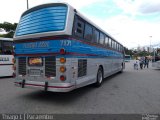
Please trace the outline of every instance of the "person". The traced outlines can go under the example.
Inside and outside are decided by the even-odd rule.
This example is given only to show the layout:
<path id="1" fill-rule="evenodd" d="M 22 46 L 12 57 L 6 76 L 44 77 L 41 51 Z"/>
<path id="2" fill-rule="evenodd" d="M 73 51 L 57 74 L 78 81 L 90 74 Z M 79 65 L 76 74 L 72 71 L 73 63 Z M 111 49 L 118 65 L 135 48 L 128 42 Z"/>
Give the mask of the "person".
<path id="1" fill-rule="evenodd" d="M 139 62 L 140 68 L 140 69 L 144 69 L 143 68 L 144 61 L 142 57 L 141 57 Z"/>
<path id="2" fill-rule="evenodd" d="M 134 64 L 134 70 L 138 70 L 138 63 L 137 60 Z"/>
<path id="3" fill-rule="evenodd" d="M 144 69 L 147 65 L 147 69 L 149 65 L 149 61 L 147 57 L 145 57 L 144 64 Z"/>

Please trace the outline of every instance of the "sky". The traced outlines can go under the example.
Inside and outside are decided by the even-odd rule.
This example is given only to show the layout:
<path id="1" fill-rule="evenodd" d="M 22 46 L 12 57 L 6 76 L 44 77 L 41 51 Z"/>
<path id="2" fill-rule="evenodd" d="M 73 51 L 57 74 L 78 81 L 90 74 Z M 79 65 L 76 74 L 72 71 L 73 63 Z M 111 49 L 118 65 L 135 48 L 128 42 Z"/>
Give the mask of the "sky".
<path id="1" fill-rule="evenodd" d="M 101 28 L 108 33 L 118 41 L 128 48 L 131 48 L 139 46 L 144 46 L 148 45 L 148 46 L 160 43 L 160 0 L 28 0 L 29 2 L 29 8 L 34 7 L 34 6 L 46 3 L 55 2 L 66 2 L 73 6 L 75 8 L 81 13 Z M 26 0 L 0 0 L 0 23 L 5 22 L 3 21 L 14 23 L 18 23 L 21 15 L 27 8 Z"/>

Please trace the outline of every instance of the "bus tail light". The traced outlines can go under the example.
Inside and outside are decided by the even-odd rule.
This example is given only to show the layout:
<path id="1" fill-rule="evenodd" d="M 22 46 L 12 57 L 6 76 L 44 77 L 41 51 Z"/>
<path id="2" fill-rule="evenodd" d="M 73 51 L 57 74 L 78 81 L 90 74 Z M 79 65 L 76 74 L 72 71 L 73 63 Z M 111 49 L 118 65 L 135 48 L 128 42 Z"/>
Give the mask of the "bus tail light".
<path id="1" fill-rule="evenodd" d="M 60 68 L 60 72 L 64 73 L 66 71 L 66 67 L 65 66 L 61 66 Z"/>
<path id="2" fill-rule="evenodd" d="M 66 80 L 66 76 L 62 75 L 61 74 L 60 79 L 61 81 L 65 81 Z"/>
<path id="3" fill-rule="evenodd" d="M 60 49 L 60 54 L 63 55 L 67 54 L 66 53 L 65 49 L 63 48 Z"/>
<path id="4" fill-rule="evenodd" d="M 66 59 L 64 58 L 60 58 L 60 63 L 65 63 L 66 61 Z"/>

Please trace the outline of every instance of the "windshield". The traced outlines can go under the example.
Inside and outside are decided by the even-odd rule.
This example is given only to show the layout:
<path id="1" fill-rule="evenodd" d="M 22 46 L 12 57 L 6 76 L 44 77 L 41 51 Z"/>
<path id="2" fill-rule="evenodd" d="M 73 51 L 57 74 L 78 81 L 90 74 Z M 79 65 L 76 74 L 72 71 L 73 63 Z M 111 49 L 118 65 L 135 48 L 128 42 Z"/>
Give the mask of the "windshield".
<path id="1" fill-rule="evenodd" d="M 0 54 L 11 55 L 13 51 L 13 41 L 0 41 Z"/>

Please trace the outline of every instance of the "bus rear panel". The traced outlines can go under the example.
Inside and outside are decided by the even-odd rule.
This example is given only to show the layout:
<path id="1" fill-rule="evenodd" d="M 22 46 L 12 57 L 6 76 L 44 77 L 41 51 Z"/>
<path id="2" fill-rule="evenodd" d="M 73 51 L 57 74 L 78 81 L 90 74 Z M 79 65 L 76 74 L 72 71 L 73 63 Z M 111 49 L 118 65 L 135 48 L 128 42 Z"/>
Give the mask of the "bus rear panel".
<path id="1" fill-rule="evenodd" d="M 15 37 L 19 38 L 20 39 L 16 40 L 15 41 L 16 50 L 15 48 L 16 56 L 16 64 L 17 69 L 16 74 L 17 72 L 16 80 L 15 84 L 18 86 L 25 87 L 29 87 L 40 88 L 44 90 L 51 91 L 58 91 L 63 92 L 72 90 L 74 88 L 74 84 L 67 78 L 65 74 L 70 74 L 70 59 L 66 58 L 65 59 L 65 55 L 61 55 L 60 52 L 61 49 L 64 49 L 62 45 L 61 40 L 67 40 L 63 37 L 49 37 L 47 36 L 54 32 L 56 33 L 64 31 L 65 29 L 67 17 L 68 7 L 64 4 L 48 4 L 40 6 L 39 6 L 29 10 L 24 13 L 21 18 L 20 22 L 16 31 Z M 62 68 L 68 70 L 63 72 L 61 74 L 59 73 L 60 69 L 61 66 Z M 36 37 L 40 34 L 42 36 L 48 35 L 46 36 L 48 37 Z M 64 59 L 66 61 L 64 62 L 60 61 L 60 59 Z M 28 39 L 23 39 L 23 38 L 27 38 Z M 34 37 L 34 40 L 33 38 L 29 37 Z"/>

